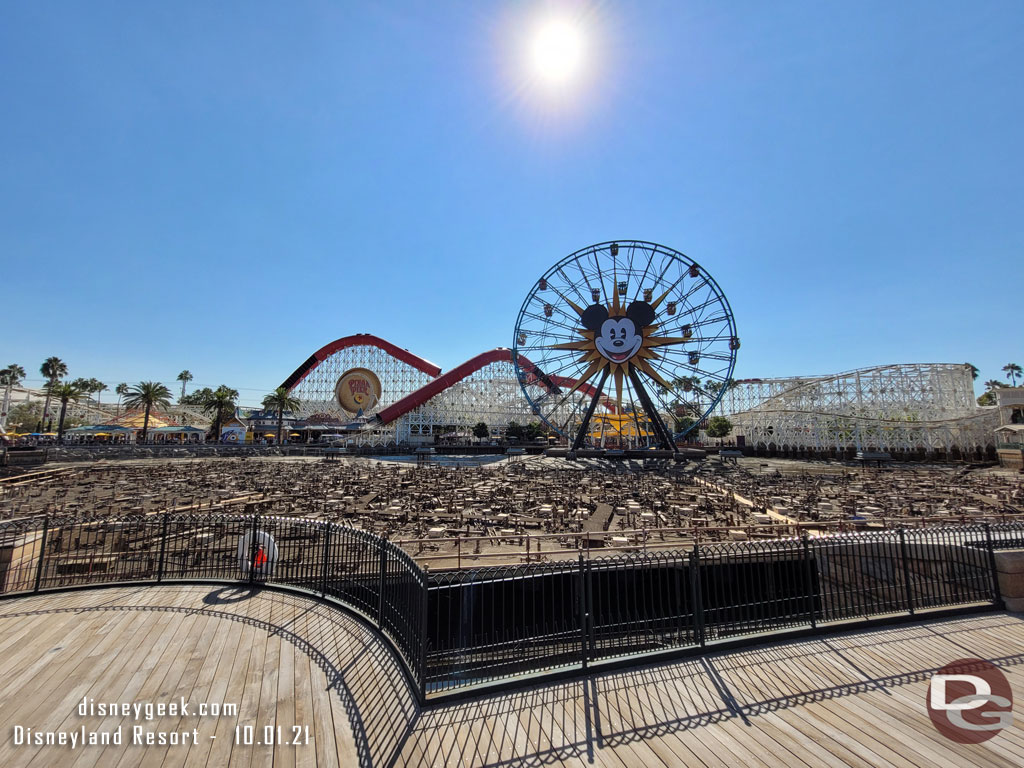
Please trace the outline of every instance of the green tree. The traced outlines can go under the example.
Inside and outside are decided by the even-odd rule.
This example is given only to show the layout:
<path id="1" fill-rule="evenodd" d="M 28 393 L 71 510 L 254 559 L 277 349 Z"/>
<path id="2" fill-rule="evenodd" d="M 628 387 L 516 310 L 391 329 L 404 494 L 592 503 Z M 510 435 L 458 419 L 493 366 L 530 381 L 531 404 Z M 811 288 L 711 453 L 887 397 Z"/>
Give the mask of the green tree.
<path id="1" fill-rule="evenodd" d="M 685 433 L 689 431 L 694 424 L 696 424 L 696 420 L 689 416 L 681 416 L 675 418 L 675 429 L 676 433 Z"/>
<path id="2" fill-rule="evenodd" d="M 701 383 L 700 378 L 695 376 L 686 376 L 673 379 L 673 389 L 677 392 L 689 392 L 699 387 Z"/>
<path id="3" fill-rule="evenodd" d="M 202 407 L 213 395 L 214 391 L 208 387 L 204 387 L 187 394 L 180 398 L 178 402 L 183 405 L 199 406 Z"/>
<path id="4" fill-rule="evenodd" d="M 170 404 L 171 393 L 166 386 L 158 382 L 146 381 L 129 388 L 125 401 L 126 409 L 144 407 L 145 411 L 142 435 L 142 441 L 145 442 L 147 436 L 150 413 L 152 408 L 168 408 Z"/>
<path id="5" fill-rule="evenodd" d="M 4 386 L 5 389 L 2 408 L 0 408 L 0 427 L 6 427 L 10 402 L 11 394 L 13 387 L 19 385 L 26 374 L 25 370 L 19 365 L 15 364 L 11 364 L 0 371 L 0 386 Z"/>
<path id="6" fill-rule="evenodd" d="M 264 409 L 276 411 L 277 417 L 277 445 L 281 444 L 284 413 L 287 411 L 293 412 L 298 410 L 301 404 L 297 398 L 292 397 L 289 390 L 283 387 L 279 387 L 263 398 L 262 405 Z"/>
<path id="7" fill-rule="evenodd" d="M 98 395 L 99 393 L 108 389 L 107 386 L 95 378 L 77 378 L 72 383 L 81 390 L 82 394 L 97 394 L 97 405 L 100 403 Z"/>
<path id="8" fill-rule="evenodd" d="M 87 390 L 83 388 L 75 382 L 69 383 L 58 383 L 47 387 L 49 393 L 47 394 L 60 401 L 61 405 L 58 428 L 58 441 L 62 443 L 67 406 L 69 402 L 77 402 L 86 394 Z"/>
<path id="9" fill-rule="evenodd" d="M 13 407 L 9 414 L 8 423 L 13 431 L 24 432 L 32 431 L 33 426 L 40 422 L 42 418 L 42 404 L 38 402 L 23 402 Z"/>
<path id="10" fill-rule="evenodd" d="M 707 435 L 714 438 L 722 438 L 729 434 L 732 428 L 732 424 L 726 417 L 720 416 L 714 416 L 709 419 L 706 431 Z"/>
<path id="11" fill-rule="evenodd" d="M 529 440 L 535 440 L 545 434 L 545 430 L 541 423 L 536 421 L 531 421 L 523 430 L 523 436 Z"/>
<path id="12" fill-rule="evenodd" d="M 128 393 L 129 389 L 129 385 L 123 382 L 118 384 L 115 388 L 115 392 L 118 396 L 117 409 L 118 414 L 119 412 L 122 398 Z"/>
<path id="13" fill-rule="evenodd" d="M 1006 385 L 996 379 L 991 379 L 983 383 L 987 391 L 976 399 L 979 406 L 995 406 L 997 403 L 997 398 L 995 390 L 1006 387 Z"/>
<path id="14" fill-rule="evenodd" d="M 101 404 L 101 395 L 103 391 L 108 391 L 109 387 L 102 382 L 96 379 L 91 379 L 91 393 L 96 394 L 96 400 L 98 405 Z"/>
<path id="15" fill-rule="evenodd" d="M 701 401 L 704 392 L 701 388 L 702 380 L 696 376 L 684 376 L 672 380 L 673 390 L 677 394 L 677 398 L 672 400 L 669 404 L 673 409 L 676 416 L 689 415 L 700 416 L 702 412 Z"/>
<path id="16" fill-rule="evenodd" d="M 213 435 L 215 441 L 219 441 L 220 437 L 221 426 L 224 420 L 231 417 L 234 413 L 239 392 L 222 384 L 217 390 L 211 392 L 201 405 L 205 413 L 214 413 Z"/>
<path id="17" fill-rule="evenodd" d="M 1006 372 L 1006 378 L 1011 379 L 1011 386 L 1016 387 L 1016 378 L 1024 375 L 1024 371 L 1019 364 L 1014 363 L 1010 363 L 1002 367 L 1002 371 Z"/>
<path id="18" fill-rule="evenodd" d="M 50 417 L 49 408 L 51 397 L 50 391 L 63 376 L 67 375 L 68 369 L 66 364 L 59 358 L 54 356 L 46 359 L 40 367 L 40 371 L 47 382 L 47 392 L 44 405 L 42 418 L 39 431 L 43 431 L 45 421 Z"/>
<path id="19" fill-rule="evenodd" d="M 474 426 L 472 432 L 475 437 L 479 439 L 484 439 L 490 436 L 490 429 L 486 423 L 481 421 Z"/>
<path id="20" fill-rule="evenodd" d="M 182 383 L 181 396 L 179 399 L 179 403 L 181 403 L 185 397 L 186 391 L 186 384 L 192 380 L 193 380 L 193 376 L 187 369 L 180 372 L 176 379 Z"/>
<path id="21" fill-rule="evenodd" d="M 509 438 L 521 439 L 523 436 L 523 427 L 513 420 L 509 422 L 509 423 L 506 429 L 506 436 Z"/>

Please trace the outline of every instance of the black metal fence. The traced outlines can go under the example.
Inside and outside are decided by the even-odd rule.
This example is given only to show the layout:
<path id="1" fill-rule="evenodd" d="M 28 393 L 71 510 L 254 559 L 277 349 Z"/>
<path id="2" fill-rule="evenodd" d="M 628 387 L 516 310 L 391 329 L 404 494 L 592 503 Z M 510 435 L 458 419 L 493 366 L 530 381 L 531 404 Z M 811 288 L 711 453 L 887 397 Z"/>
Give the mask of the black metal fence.
<path id="1" fill-rule="evenodd" d="M 709 644 L 830 626 L 838 626 L 875 617 L 911 616 L 922 610 L 970 605 L 991 606 L 1000 604 L 993 551 L 1024 533 L 1019 523 L 884 531 L 695 546 L 688 552 L 634 553 L 550 563 L 432 573 L 426 643 L 426 693 L 438 695 L 486 682 L 617 663 L 634 658 L 698 651 Z"/>
<path id="2" fill-rule="evenodd" d="M 259 515 L 163 515 L 122 519 L 32 519 L 0 523 L 0 594 L 13 595 L 109 583 L 150 583 L 192 581 L 270 584 L 306 591 L 343 604 L 373 623 L 397 651 L 421 699 L 439 698 L 480 684 L 522 679 L 672 653 L 697 652 L 709 644 L 893 615 L 911 616 L 924 609 L 1000 604 L 993 551 L 1024 539 L 1024 524 L 1005 524 L 897 530 L 694 546 L 690 551 L 621 554 L 547 563 L 426 573 L 403 550 L 373 534 L 336 523 Z"/>
<path id="3" fill-rule="evenodd" d="M 428 577 L 406 553 L 378 536 L 343 525 L 311 520 L 252 515 L 161 515 L 126 519 L 64 520 L 46 518 L 0 523 L 0 594 L 19 594 L 109 583 L 156 583 L 176 581 L 206 581 L 278 585 L 304 590 L 341 602 L 373 623 L 390 641 L 422 692 L 424 624 Z"/>

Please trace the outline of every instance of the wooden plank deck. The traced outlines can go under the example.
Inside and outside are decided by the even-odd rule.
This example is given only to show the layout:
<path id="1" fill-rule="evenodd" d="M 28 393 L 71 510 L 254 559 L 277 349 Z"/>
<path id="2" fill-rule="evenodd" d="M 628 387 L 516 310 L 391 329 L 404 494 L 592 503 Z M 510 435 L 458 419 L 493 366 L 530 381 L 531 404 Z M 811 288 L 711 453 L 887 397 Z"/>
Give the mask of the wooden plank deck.
<path id="1" fill-rule="evenodd" d="M 298 596 L 269 591 L 250 593 L 203 585 L 105 589 L 18 599 L 0 603 L 0 653 L 6 673 L 0 681 L 0 766 L 268 766 L 294 768 L 317 766 L 598 766 L 660 768 L 679 766 L 895 766 L 929 768 L 936 765 L 1019 766 L 1024 762 L 1024 614 L 993 613 L 792 641 L 528 688 L 419 710 L 395 659 L 366 626 L 341 611 Z M 925 697 L 931 672 L 963 656 L 993 659 L 1009 677 L 1016 700 L 1014 725 L 983 745 L 965 746 L 948 741 L 934 729 L 925 710 Z M 112 730 L 123 725 L 126 743 L 135 724 L 154 732 L 199 730 L 199 742 L 180 746 L 14 746 L 14 725 L 41 730 Z M 194 708 L 188 717 L 80 717 L 75 710 L 84 697 L 100 702 L 171 702 L 183 697 Z M 235 727 L 277 725 L 290 738 L 292 725 L 310 728 L 309 746 L 235 744 Z M 198 702 L 237 703 L 237 715 L 196 717 Z"/>
<path id="2" fill-rule="evenodd" d="M 311 600 L 268 590 L 252 593 L 211 586 L 157 586 L 132 589 L 102 589 L 16 599 L 0 603 L 0 652 L 5 672 L 0 682 L 0 720 L 4 725 L 0 746 L 0 765 L 81 768 L 124 766 L 334 766 L 381 765 L 392 757 L 418 709 L 396 660 L 367 627 L 344 612 Z M 13 729 L 17 724 L 40 731 L 115 730 L 122 725 L 123 745 L 85 746 L 15 746 Z M 153 718 L 80 716 L 76 710 L 83 697 L 99 702 L 190 702 L 189 714 Z M 235 726 L 255 726 L 255 740 L 261 740 L 263 726 L 281 727 L 285 740 L 293 739 L 292 726 L 309 727 L 309 745 L 235 744 Z M 199 741 L 182 745 L 130 745 L 133 725 L 155 733 L 198 730 Z M 199 703 L 237 704 L 238 714 L 198 717 Z"/>

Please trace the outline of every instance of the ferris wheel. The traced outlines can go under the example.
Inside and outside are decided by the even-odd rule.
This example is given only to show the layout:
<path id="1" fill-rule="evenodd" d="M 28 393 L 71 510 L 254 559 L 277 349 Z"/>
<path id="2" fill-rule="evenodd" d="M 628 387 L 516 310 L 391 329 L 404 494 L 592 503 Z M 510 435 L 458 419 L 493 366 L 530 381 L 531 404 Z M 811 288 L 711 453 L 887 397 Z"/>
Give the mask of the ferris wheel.
<path id="1" fill-rule="evenodd" d="M 647 446 L 656 444 L 675 451 L 675 441 L 691 431 L 712 411 L 730 384 L 740 343 L 729 302 L 711 275 L 699 264 L 678 251 L 651 242 L 619 240 L 586 247 L 557 262 L 536 283 L 522 304 L 515 330 L 512 355 L 520 385 L 536 416 L 571 441 L 572 451 L 588 445 Z"/>

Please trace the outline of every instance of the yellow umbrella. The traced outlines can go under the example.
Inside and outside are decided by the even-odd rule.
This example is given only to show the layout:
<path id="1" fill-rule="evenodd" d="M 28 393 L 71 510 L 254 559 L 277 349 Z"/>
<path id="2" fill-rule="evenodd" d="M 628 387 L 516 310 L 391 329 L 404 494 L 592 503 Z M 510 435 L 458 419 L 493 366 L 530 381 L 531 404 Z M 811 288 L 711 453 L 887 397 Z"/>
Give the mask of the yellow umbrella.
<path id="1" fill-rule="evenodd" d="M 94 436 L 97 437 L 103 436 L 107 437 L 111 436 L 111 433 L 104 433 L 100 432 L 102 433 L 95 433 Z"/>

